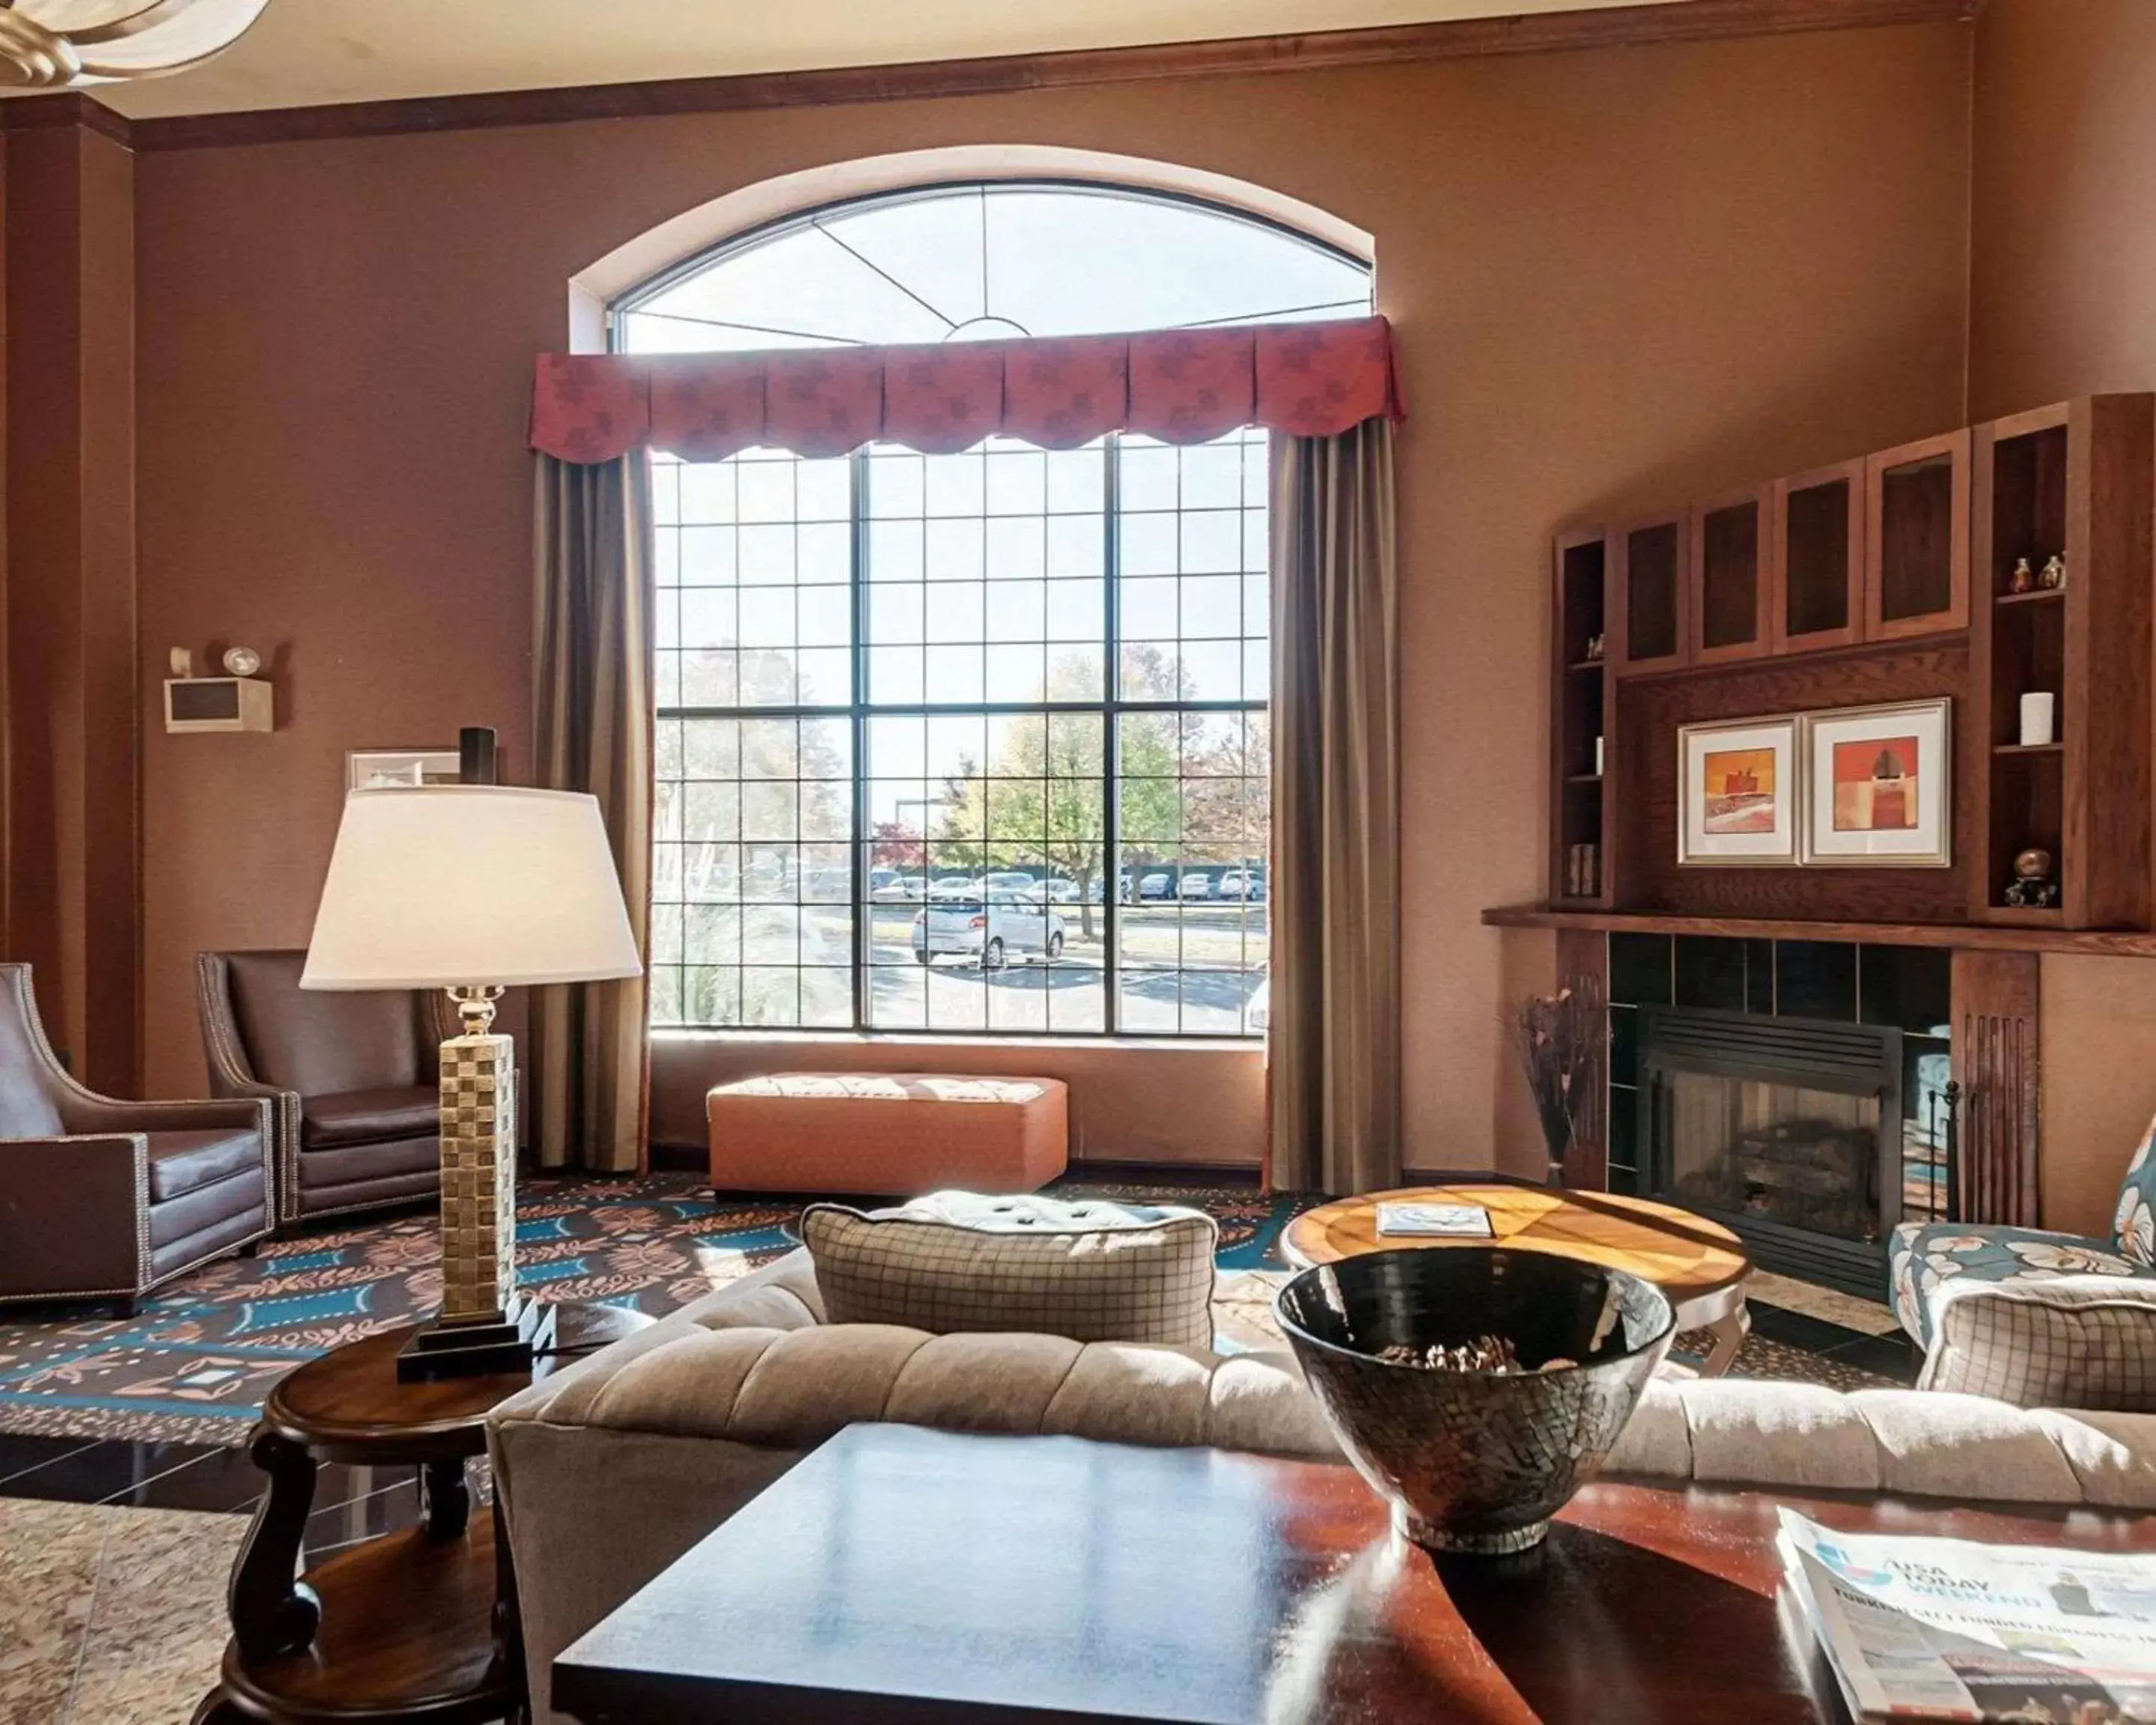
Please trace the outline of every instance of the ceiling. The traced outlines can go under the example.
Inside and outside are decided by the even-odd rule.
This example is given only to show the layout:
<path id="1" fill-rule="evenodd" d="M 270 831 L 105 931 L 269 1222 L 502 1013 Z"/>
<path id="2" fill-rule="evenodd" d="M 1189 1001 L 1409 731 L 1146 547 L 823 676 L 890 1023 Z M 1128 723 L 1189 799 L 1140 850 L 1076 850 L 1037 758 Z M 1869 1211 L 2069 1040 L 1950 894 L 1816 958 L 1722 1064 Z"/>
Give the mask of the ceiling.
<path id="1" fill-rule="evenodd" d="M 1617 0 L 274 0 L 258 25 L 226 54 L 185 74 L 100 88 L 98 100 L 131 116 L 208 113 L 475 92 L 951 59 L 1602 8 Z"/>

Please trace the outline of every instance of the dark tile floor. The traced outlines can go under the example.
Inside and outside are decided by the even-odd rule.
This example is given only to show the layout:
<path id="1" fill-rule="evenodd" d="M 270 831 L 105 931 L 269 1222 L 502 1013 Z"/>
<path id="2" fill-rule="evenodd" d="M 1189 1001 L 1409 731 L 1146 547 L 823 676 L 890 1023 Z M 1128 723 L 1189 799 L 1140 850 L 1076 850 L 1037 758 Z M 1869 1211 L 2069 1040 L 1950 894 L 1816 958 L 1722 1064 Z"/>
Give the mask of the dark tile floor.
<path id="1" fill-rule="evenodd" d="M 1799 1348 L 1807 1353 L 1884 1377 L 1900 1385 L 1913 1386 L 1922 1363 L 1922 1355 L 1906 1334 L 1875 1335 L 1782 1307 L 1754 1301 L 1749 1305 L 1752 1333 L 1763 1339 Z"/>
<path id="2" fill-rule="evenodd" d="M 245 1450 L 187 1445 L 97 1441 L 0 1435 L 0 1496 L 90 1504 L 252 1513 L 264 1488 L 264 1478 Z M 310 1561 L 346 1543 L 418 1523 L 421 1504 L 415 1476 L 409 1469 L 326 1466 L 319 1470 L 305 1547 Z"/>

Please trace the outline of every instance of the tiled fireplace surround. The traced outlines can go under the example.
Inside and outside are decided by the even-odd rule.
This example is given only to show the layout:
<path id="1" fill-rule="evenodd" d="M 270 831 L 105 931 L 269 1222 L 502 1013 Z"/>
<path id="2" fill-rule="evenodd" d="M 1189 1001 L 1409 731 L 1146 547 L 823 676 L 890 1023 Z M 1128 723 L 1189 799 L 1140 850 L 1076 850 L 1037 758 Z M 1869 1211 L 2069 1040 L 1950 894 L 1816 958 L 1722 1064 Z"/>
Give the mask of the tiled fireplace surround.
<path id="1" fill-rule="evenodd" d="M 1657 1186 L 1653 1147 L 1640 1141 L 1640 1104 L 1655 1009 L 1746 1015 L 1727 1024 L 1739 1034 L 1774 1029 L 1802 1033 L 1813 1025 L 1876 1027 L 1900 1037 L 1898 1086 L 1888 1064 L 1889 1104 L 1898 1102 L 1899 1132 L 1881 1135 L 1900 1144 L 1902 1178 L 1894 1184 L 1884 1221 L 1932 1219 L 1947 1214 L 1947 1109 L 1943 1092 L 1952 1056 L 1952 952 L 1943 948 L 1616 932 L 1608 937 L 1607 972 L 1612 1031 L 1607 1097 L 1607 1177 L 1609 1189 L 1714 1209 L 1700 1192 Z M 1778 1194 L 1753 1184 L 1752 1204 L 1731 1207 L 1778 1240 L 1757 1239 L 1753 1251 L 1763 1266 L 1835 1283 L 1880 1298 L 1884 1288 L 1883 1252 L 1875 1270 L 1865 1263 L 1866 1248 L 1772 1226 Z M 1883 1039 L 1843 1036 L 1861 1059 Z M 1752 1135 L 1753 1172 L 1759 1172 L 1764 1131 Z M 1781 1169 L 1790 1178 L 1825 1178 L 1820 1168 Z M 1845 1260 L 1836 1269 L 1825 1261 L 1838 1249 Z M 1713 1034 L 1714 1019 L 1690 1021 Z M 1863 1205 L 1876 1219 L 1876 1197 Z"/>

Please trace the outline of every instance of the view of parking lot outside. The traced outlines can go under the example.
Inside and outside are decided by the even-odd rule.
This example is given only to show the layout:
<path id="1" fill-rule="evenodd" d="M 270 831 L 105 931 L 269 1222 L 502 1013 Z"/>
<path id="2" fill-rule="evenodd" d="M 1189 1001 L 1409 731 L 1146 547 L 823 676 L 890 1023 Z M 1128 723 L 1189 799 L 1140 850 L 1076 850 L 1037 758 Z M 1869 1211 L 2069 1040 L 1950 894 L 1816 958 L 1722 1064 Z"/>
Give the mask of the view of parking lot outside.
<path id="1" fill-rule="evenodd" d="M 890 445 L 827 461 L 755 449 L 717 464 L 654 460 L 659 708 L 652 968 L 654 1024 L 1212 1036 L 1256 1034 L 1265 1003 L 1270 762 L 1265 438 L 1239 432 L 1209 444 L 1174 449 L 1132 435 L 1055 452 L 999 438 L 961 454 L 925 456 Z M 782 243 L 762 246 L 745 295 L 713 294 L 731 259 L 618 316 L 636 346 L 779 346 L 768 295 Z M 1028 205 L 1132 206 L 1213 244 L 1214 229 L 1319 270 L 1327 316 L 1368 309 L 1367 270 L 1293 237 L 1193 207 L 1033 187 Z M 843 260 L 909 232 L 885 205 L 814 223 L 804 235 Z M 834 328 L 847 290 L 819 282 L 820 254 L 789 305 L 796 323 Z M 943 222 L 978 191 L 904 203 Z M 855 315 L 854 339 L 900 339 Z"/>

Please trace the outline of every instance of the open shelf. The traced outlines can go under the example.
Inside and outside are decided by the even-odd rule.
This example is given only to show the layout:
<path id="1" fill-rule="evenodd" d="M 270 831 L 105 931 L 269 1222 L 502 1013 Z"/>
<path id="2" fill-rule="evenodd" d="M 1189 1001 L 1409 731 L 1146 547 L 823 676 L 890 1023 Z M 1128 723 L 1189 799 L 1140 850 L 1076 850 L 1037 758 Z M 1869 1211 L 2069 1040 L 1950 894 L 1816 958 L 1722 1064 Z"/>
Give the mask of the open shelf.
<path id="1" fill-rule="evenodd" d="M 2149 788 L 2151 726 L 2148 690 L 2150 588 L 2151 463 L 2156 453 L 2156 414 L 2148 395 L 2084 398 L 1980 426 L 1974 432 L 1971 578 L 1979 597 L 1972 628 L 1972 720 L 1983 745 L 1972 788 L 1980 809 L 1971 911 L 1984 921 L 2022 927 L 2148 927 L 2151 911 Z M 2027 910 L 2004 904 L 2017 854 L 2030 848 L 2049 852 L 2061 901 L 2056 909 Z M 2053 696 L 2052 741 L 2041 745 L 2021 742 L 2020 701 L 2035 692 Z M 2015 592 L 2055 557 L 2064 560 L 2065 586 Z"/>
<path id="2" fill-rule="evenodd" d="M 1559 536 L 1554 552 L 1555 658 L 1561 674 L 1553 679 L 1549 888 L 1553 896 L 1585 904 L 1607 903 L 1606 815 L 1604 781 L 1597 764 L 1607 770 L 1614 678 L 1603 675 L 1619 644 L 1609 639 L 1612 547 L 1604 535 L 1598 530 Z M 1600 740 L 1606 759 L 1597 763 L 1597 739 Z"/>

